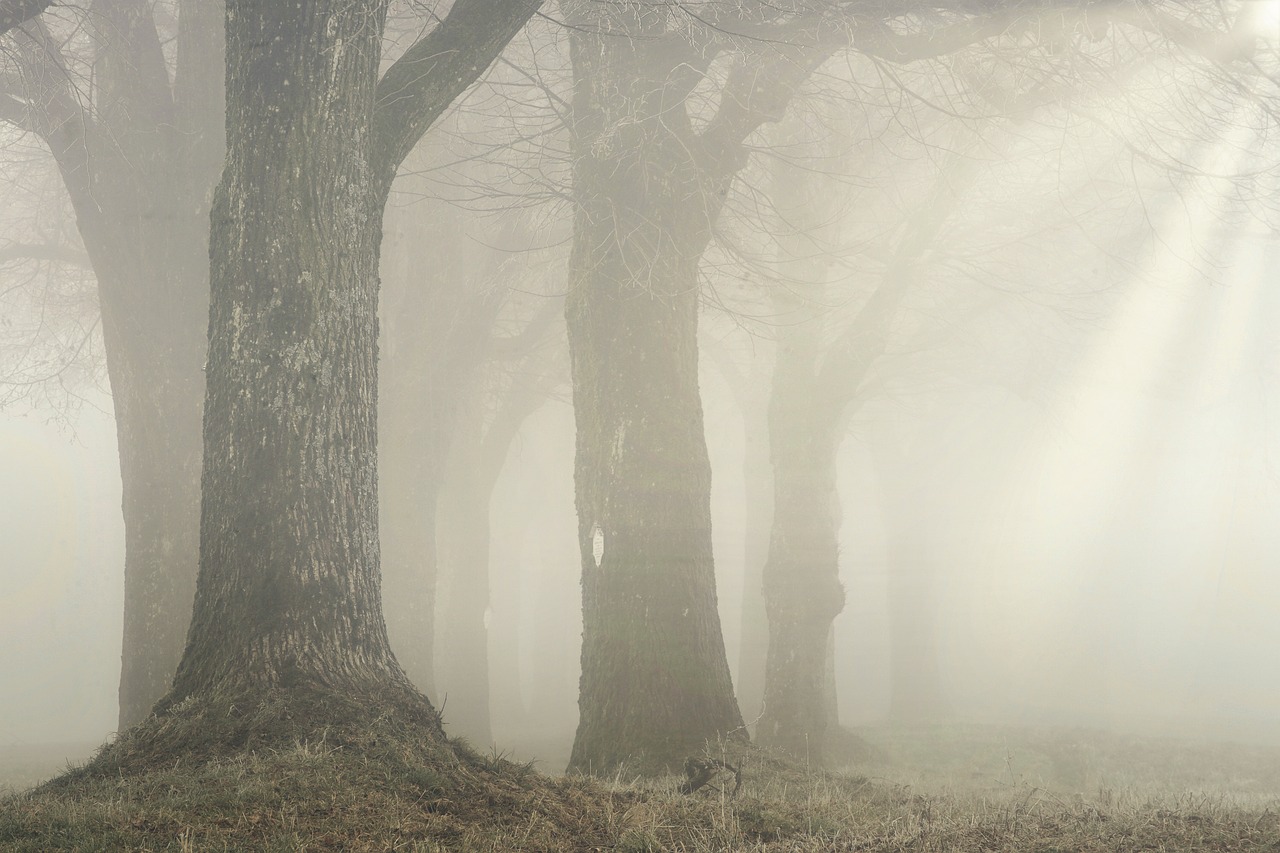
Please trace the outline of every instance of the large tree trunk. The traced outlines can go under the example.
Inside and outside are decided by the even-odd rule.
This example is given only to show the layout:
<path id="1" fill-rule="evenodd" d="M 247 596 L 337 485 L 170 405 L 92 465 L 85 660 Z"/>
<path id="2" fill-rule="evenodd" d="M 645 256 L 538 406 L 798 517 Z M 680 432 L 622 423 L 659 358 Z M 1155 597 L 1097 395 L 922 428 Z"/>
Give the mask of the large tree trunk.
<path id="1" fill-rule="evenodd" d="M 199 580 L 189 641 L 170 700 L 294 688 L 363 696 L 376 692 L 413 696 L 412 687 L 391 653 L 382 615 L 379 585 L 376 457 L 377 325 L 377 268 L 382 202 L 371 177 L 370 107 L 374 99 L 386 0 L 355 0 L 341 4 L 237 4 L 227 11 L 228 157 L 213 213 L 210 331 Z"/>
<path id="2" fill-rule="evenodd" d="M 623 765 L 641 773 L 678 768 L 712 738 L 746 735 L 733 693 L 717 608 L 710 521 L 710 470 L 698 384 L 698 261 L 710 237 L 708 210 L 697 194 L 704 178 L 691 154 L 688 118 L 665 100 L 679 84 L 670 42 L 659 37 L 665 15 L 630 7 L 602 12 L 591 8 L 570 36 L 575 75 L 574 154 L 575 231 L 566 308 L 577 433 L 575 476 L 583 582 L 583 642 L 579 724 L 569 767 L 576 770 L 607 773 Z"/>

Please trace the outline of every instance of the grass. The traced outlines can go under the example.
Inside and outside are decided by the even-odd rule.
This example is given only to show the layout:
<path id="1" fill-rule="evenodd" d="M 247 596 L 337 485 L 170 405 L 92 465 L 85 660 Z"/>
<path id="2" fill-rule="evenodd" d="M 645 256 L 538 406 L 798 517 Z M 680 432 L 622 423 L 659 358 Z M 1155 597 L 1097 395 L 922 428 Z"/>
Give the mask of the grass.
<path id="1" fill-rule="evenodd" d="M 1130 739 L 1080 732 L 1032 732 L 978 727 L 938 726 L 864 731 L 880 757 L 850 773 L 825 773 L 747 747 L 726 758 L 745 761 L 743 789 L 734 800 L 713 785 L 689 797 L 677 792 L 678 779 L 632 780 L 623 773 L 610 780 L 545 776 L 495 754 L 480 754 L 459 740 L 422 739 L 413 728 L 389 718 L 373 718 L 356 729 L 339 726 L 288 741 L 253 743 L 158 761 L 137 738 L 112 748 L 94 764 L 43 786 L 0 800 L 0 850 L 31 851 L 383 851 L 700 851 L 723 850 L 772 851 L 1280 851 L 1280 756 L 1275 751 Z M 269 729 L 282 718 L 267 703 L 249 718 Z M 196 715 L 187 722 L 208 727 L 209 718 Z"/>

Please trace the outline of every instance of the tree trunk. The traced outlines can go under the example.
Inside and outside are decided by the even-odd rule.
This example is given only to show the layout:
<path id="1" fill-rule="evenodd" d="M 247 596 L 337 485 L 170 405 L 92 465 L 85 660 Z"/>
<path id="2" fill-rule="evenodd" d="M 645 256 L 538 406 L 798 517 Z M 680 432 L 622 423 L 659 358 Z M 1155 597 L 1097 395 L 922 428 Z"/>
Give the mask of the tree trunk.
<path id="1" fill-rule="evenodd" d="M 126 334 L 107 330 L 109 371 L 115 411 L 122 484 L 122 507 L 126 536 L 123 634 L 119 696 L 119 725 L 122 730 L 144 719 L 168 689 L 186 641 L 196 580 L 201 459 L 200 428 L 204 388 L 202 367 L 204 348 L 200 325 L 182 321 L 181 315 L 146 323 L 135 314 L 134 322 L 143 326 Z M 194 305 L 204 308 L 203 275 L 170 278 L 169 287 L 185 286 Z M 108 306 L 113 299 L 109 281 L 100 280 L 104 318 L 114 312 Z M 184 248 L 195 244 L 200 258 L 208 257 L 204 240 L 171 243 Z"/>
<path id="2" fill-rule="evenodd" d="M 767 558 L 773 515 L 773 483 L 770 459 L 767 404 L 759 404 L 759 412 L 746 410 L 754 404 L 743 400 L 745 432 L 744 476 L 745 492 L 745 514 L 744 581 L 737 693 L 739 704 L 749 724 L 759 719 L 763 707 L 765 674 L 769 637 L 769 627 L 763 592 L 764 568 Z"/>
<path id="3" fill-rule="evenodd" d="M 207 221 L 198 213 L 205 208 L 202 196 L 144 184 L 135 190 L 104 183 L 101 209 L 80 214 L 80 227 L 99 279 L 99 298 L 116 423 L 122 482 L 122 510 L 126 534 L 124 609 L 119 725 L 122 730 L 146 717 L 154 703 L 167 692 L 185 643 L 195 585 L 197 561 L 201 446 L 199 438 L 204 390 L 205 320 L 207 313 Z M 128 179 L 133 173 L 122 168 L 116 179 Z"/>
<path id="4" fill-rule="evenodd" d="M 838 416 L 812 396 L 813 382 L 787 370 L 786 343 L 781 342 L 770 415 L 770 429 L 774 475 L 774 520 L 764 579 L 764 594 L 769 620 L 769 639 L 763 715 L 756 731 L 760 744 L 778 747 L 821 765 L 834 706 L 834 691 L 829 689 L 829 643 L 834 619 L 844 607 L 844 591 L 838 576 L 838 532 L 840 519 L 835 474 Z"/>
<path id="5" fill-rule="evenodd" d="M 228 155 L 213 213 L 210 336 L 205 418 L 200 570 L 189 642 L 170 695 L 171 701 L 280 688 L 308 689 L 360 697 L 373 691 L 413 696 L 412 687 L 391 653 L 382 614 L 379 585 L 376 457 L 377 329 L 377 269 L 382 203 L 371 176 L 370 110 L 377 78 L 385 0 L 358 0 L 341 4 L 236 4 L 227 13 Z"/>
<path id="6" fill-rule="evenodd" d="M 577 434 L 575 477 L 583 592 L 583 640 L 579 723 L 569 768 L 605 774 L 623 766 L 642 773 L 671 771 L 722 735 L 746 738 L 729 673 L 717 607 L 710 521 L 710 470 L 698 384 L 698 267 L 727 185 L 712 181 L 707 149 L 694 132 L 682 102 L 700 77 L 684 42 L 666 32 L 666 13 L 651 7 L 564 4 L 576 26 L 570 33 L 575 82 L 573 125 L 575 228 L 566 310 Z"/>
<path id="7" fill-rule="evenodd" d="M 217 0 L 181 4 L 176 42 L 177 67 L 170 79 L 149 5 L 140 3 L 102 4 L 91 24 L 97 49 L 93 111 L 83 107 L 70 83 L 57 48 L 39 22 L 26 29 L 22 59 L 31 102 L 40 106 L 36 125 L 55 157 L 77 217 L 77 225 L 96 275 L 120 457 L 126 545 L 119 727 L 123 729 L 143 719 L 168 688 L 186 639 L 197 568 L 201 431 L 208 304 L 208 200 L 223 157 L 223 5 Z"/>

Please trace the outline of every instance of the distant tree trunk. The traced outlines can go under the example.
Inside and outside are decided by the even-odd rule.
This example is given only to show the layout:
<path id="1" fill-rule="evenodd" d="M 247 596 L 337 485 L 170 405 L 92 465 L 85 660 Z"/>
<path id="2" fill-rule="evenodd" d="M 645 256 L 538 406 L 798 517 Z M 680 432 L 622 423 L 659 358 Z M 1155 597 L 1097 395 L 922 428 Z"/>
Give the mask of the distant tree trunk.
<path id="1" fill-rule="evenodd" d="M 389 635 L 398 660 L 414 684 L 425 693 L 435 696 L 434 643 L 438 557 L 436 519 L 441 483 L 439 464 L 430 460 L 442 439 L 428 424 L 386 437 L 381 443 L 379 488 L 382 495 L 380 518 L 382 552 L 384 607 Z"/>
<path id="2" fill-rule="evenodd" d="M 802 372 L 813 363 L 803 358 L 789 362 L 785 350 L 798 342 L 782 339 L 779 343 L 778 365 L 770 411 L 770 429 L 774 475 L 774 516 L 768 561 L 765 568 L 764 593 L 770 628 L 763 715 L 756 732 L 759 743 L 778 747 L 818 763 L 823 762 L 835 691 L 829 689 L 829 646 L 833 621 L 844 607 L 844 591 L 839 579 L 838 552 L 839 509 L 835 475 L 835 455 L 838 448 L 839 412 L 813 396 L 816 390 L 813 377 Z M 783 337 L 799 337 L 813 332 L 804 328 Z"/>
<path id="3" fill-rule="evenodd" d="M 569 766 L 576 771 L 608 772 L 624 765 L 641 773 L 675 769 L 713 738 L 744 730 L 731 685 L 717 608 L 710 522 L 710 472 L 698 386 L 698 261 L 710 237 L 708 210 L 697 196 L 704 177 L 690 153 L 688 118 L 663 99 L 677 74 L 667 42 L 646 39 L 645 27 L 661 26 L 662 16 L 626 8 L 614 10 L 587 9 L 570 36 L 575 76 L 574 133 L 575 232 L 566 309 L 577 429 L 575 476 L 583 582 L 583 643 L 579 725 Z"/>
<path id="4" fill-rule="evenodd" d="M 379 402 L 379 476 L 384 608 L 393 650 L 412 681 L 428 695 L 435 695 L 436 679 L 434 670 L 438 563 L 437 510 L 457 421 L 459 404 L 469 384 L 474 363 L 475 329 L 457 329 L 467 299 L 475 300 L 467 270 L 466 237 L 457 216 L 433 206 L 416 205 L 410 215 L 392 208 L 389 215 L 381 330 L 381 390 Z M 433 274 L 424 276 L 423 267 L 429 264 Z"/>
<path id="5" fill-rule="evenodd" d="M 99 263 L 99 284 L 120 458 L 125 541 L 124 625 L 119 696 L 119 725 L 122 730 L 146 717 L 157 700 L 167 692 L 186 640 L 196 579 L 201 457 L 200 431 L 204 388 L 202 323 L 191 318 L 192 311 L 207 314 L 207 294 L 200 269 L 207 267 L 206 222 L 187 228 L 151 223 L 135 235 L 154 248 L 162 269 L 143 272 L 133 263 L 131 272 L 116 278 L 118 268 Z M 126 289 L 142 299 L 148 310 L 120 311 L 121 302 L 139 303 L 119 291 Z"/>
<path id="6" fill-rule="evenodd" d="M 937 572 L 927 556 L 922 556 L 915 543 L 907 540 L 920 534 L 907 530 L 891 532 L 888 569 L 890 632 L 890 718 L 900 722 L 917 722 L 937 719 L 945 713 L 944 691 L 942 687 L 937 634 Z"/>
<path id="7" fill-rule="evenodd" d="M 204 339 L 207 317 L 207 199 L 221 161 L 221 3 L 211 2 L 199 8 L 184 3 L 179 22 L 177 75 L 170 80 L 149 8 L 128 4 L 104 5 L 94 23 L 98 45 L 96 110 L 85 110 L 62 63 L 60 48 L 39 21 L 29 22 L 18 40 L 27 98 L 34 110 L 33 130 L 46 140 L 61 172 L 98 282 L 106 355 L 116 417 L 126 534 L 124 630 L 118 716 L 121 730 L 142 719 L 167 689 L 185 640 L 196 574 Z"/>
<path id="8" fill-rule="evenodd" d="M 94 110 L 85 109 L 62 62 L 61 49 L 38 20 L 25 26 L 17 52 L 34 112 L 32 129 L 46 140 L 61 172 L 96 276 L 119 448 L 125 530 L 124 614 L 118 723 L 121 730 L 143 719 L 168 689 L 187 635 L 197 571 L 201 431 L 208 304 L 208 214 L 211 191 L 223 161 L 223 3 L 212 0 L 206 3 L 181 2 L 175 45 L 177 65 L 171 77 L 149 5 L 136 3 L 101 4 L 91 22 L 96 46 Z"/>
<path id="9" fill-rule="evenodd" d="M 467 737 L 475 746 L 487 748 L 493 740 L 490 716 L 489 635 L 486 616 L 490 593 L 490 506 L 491 484 L 485 482 L 481 466 L 483 420 L 480 395 L 474 389 L 463 406 L 437 518 L 440 559 L 446 587 L 441 614 L 440 696 L 448 695 L 445 711 L 451 733 Z"/>
<path id="10" fill-rule="evenodd" d="M 773 522 L 773 483 L 768 434 L 767 402 L 744 401 L 744 454 L 743 471 L 745 488 L 744 503 L 744 579 L 737 692 L 740 707 L 749 724 L 759 718 L 763 707 L 766 662 L 769 642 L 769 626 L 763 591 L 764 566 L 767 560 L 771 527 Z"/>
<path id="11" fill-rule="evenodd" d="M 448 572 L 448 595 L 441 621 L 443 645 L 441 684 L 450 697 L 448 718 L 454 731 L 481 745 L 492 742 L 491 669 L 493 638 L 498 634 L 493 623 L 491 588 L 491 499 L 512 444 L 526 418 L 546 401 L 554 378 L 540 383 L 532 380 L 528 372 L 519 370 L 496 399 L 497 410 L 486 424 L 485 410 L 488 400 L 482 383 L 473 379 L 467 399 L 461 405 L 454 444 L 438 514 L 441 564 Z"/>
<path id="12" fill-rule="evenodd" d="M 546 583 L 525 546 L 531 536 L 541 537 L 552 534 L 541 528 L 533 529 L 531 513 L 522 512 L 505 517 L 496 515 L 498 527 L 492 543 L 490 574 L 491 589 L 489 630 L 491 723 L 496 740 L 503 741 L 527 726 L 530 718 L 531 704 L 522 683 L 522 618 L 532 611 L 533 602 L 525 598 L 526 579 L 534 579 L 532 583 Z"/>

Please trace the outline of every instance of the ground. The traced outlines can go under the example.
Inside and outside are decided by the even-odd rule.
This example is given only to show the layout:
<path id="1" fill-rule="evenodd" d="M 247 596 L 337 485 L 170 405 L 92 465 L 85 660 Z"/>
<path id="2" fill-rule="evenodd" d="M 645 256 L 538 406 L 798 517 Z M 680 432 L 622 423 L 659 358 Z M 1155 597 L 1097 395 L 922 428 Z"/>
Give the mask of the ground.
<path id="1" fill-rule="evenodd" d="M 126 742 L 106 764 L 0 800 L 0 850 L 275 851 L 373 850 L 688 851 L 951 851 L 1280 850 L 1280 750 L 1224 744 L 1173 742 L 1069 730 L 1041 731 L 953 724 L 864 730 L 859 733 L 875 747 L 873 757 L 837 773 L 748 749 L 722 756 L 743 769 L 743 787 L 734 799 L 728 775 L 692 795 L 680 794 L 679 779 L 637 781 L 620 774 L 609 780 L 548 776 L 496 754 L 480 754 L 460 741 L 431 742 L 393 719 L 372 719 L 353 729 L 339 725 L 290 742 L 258 742 L 158 763 L 136 742 Z M 122 755 L 131 756 L 129 772 L 102 772 Z M 268 707 L 245 719 L 257 727 L 280 710 Z"/>

